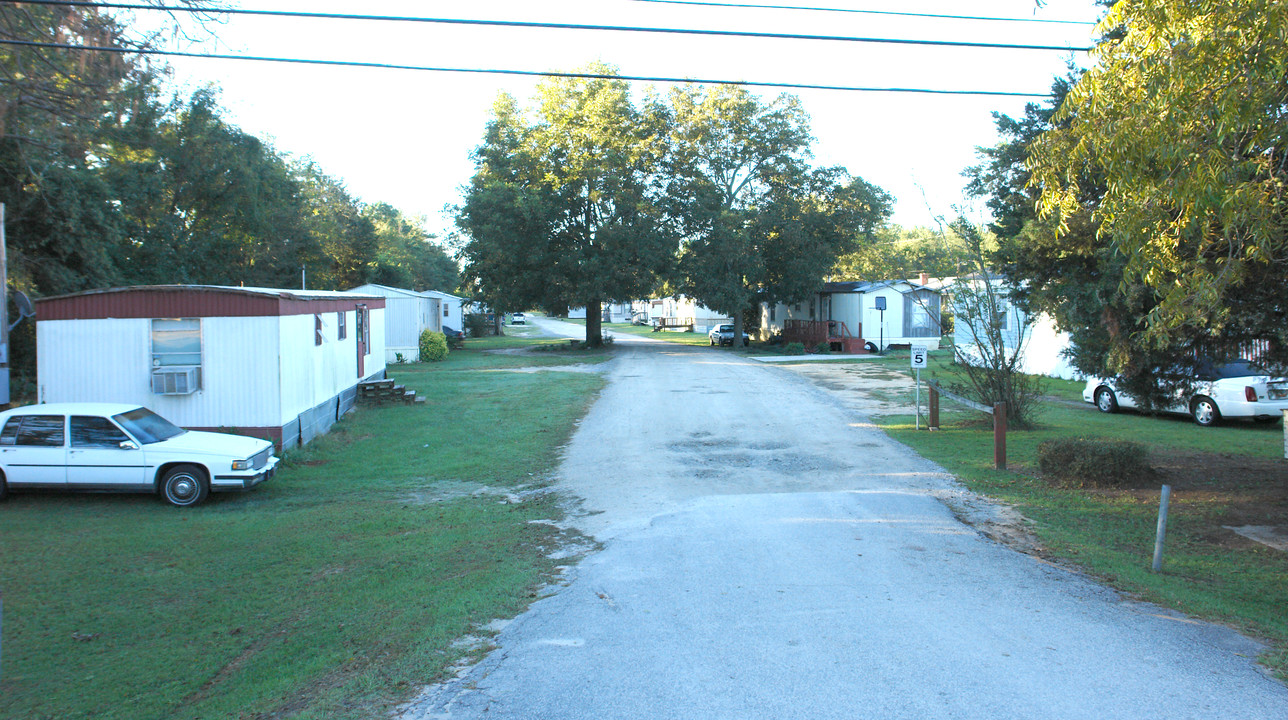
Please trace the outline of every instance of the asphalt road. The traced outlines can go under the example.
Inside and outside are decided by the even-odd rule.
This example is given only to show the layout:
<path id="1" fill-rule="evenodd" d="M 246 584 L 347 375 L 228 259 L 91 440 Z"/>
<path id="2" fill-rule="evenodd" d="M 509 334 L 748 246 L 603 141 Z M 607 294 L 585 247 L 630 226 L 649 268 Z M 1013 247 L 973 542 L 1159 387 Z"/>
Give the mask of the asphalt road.
<path id="1" fill-rule="evenodd" d="M 790 372 L 708 349 L 623 338 L 608 373 L 609 385 L 572 440 L 560 471 L 562 487 L 584 501 L 577 525 L 605 545 L 576 566 L 568 584 L 504 627 L 495 639 L 498 649 L 453 681 L 429 689 L 400 715 L 404 718 L 626 719 L 867 718 L 1288 719 L 1288 689 L 1254 665 L 1260 645 L 1231 631 L 1133 601 L 1078 575 L 996 544 L 957 520 L 943 501 L 963 493 L 941 469 L 894 442 L 820 388 Z M 535 318 L 547 331 L 578 333 L 582 328 Z"/>

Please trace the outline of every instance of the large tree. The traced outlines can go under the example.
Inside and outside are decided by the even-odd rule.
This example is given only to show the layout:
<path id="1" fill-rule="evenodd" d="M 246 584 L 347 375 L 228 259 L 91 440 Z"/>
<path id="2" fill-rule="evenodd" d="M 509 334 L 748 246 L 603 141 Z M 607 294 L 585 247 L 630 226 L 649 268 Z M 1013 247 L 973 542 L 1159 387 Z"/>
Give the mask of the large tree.
<path id="1" fill-rule="evenodd" d="M 459 224 L 464 234 L 461 250 L 467 282 L 498 311 L 536 305 L 550 309 L 577 303 L 587 308 L 586 343 L 593 346 L 601 343 L 600 312 L 602 300 L 628 300 L 649 293 L 673 258 L 674 244 L 656 200 L 656 175 L 662 146 L 654 114 L 634 107 L 626 81 L 560 78 L 541 84 L 532 120 L 528 120 L 511 98 L 501 97 L 476 156 L 477 170 L 459 212 Z M 591 72 L 613 75 L 614 69 L 595 65 Z"/>
<path id="2" fill-rule="evenodd" d="M 1117 298 L 1140 314 L 1135 318 L 1106 318 L 1110 369 L 1131 374 L 1151 352 L 1178 352 L 1178 357 L 1229 356 L 1252 340 L 1271 340 L 1267 363 L 1288 364 L 1288 301 L 1282 286 L 1288 274 L 1288 238 L 1285 234 L 1285 189 L 1288 173 L 1288 7 L 1275 0 L 1159 0 L 1155 2 L 1118 2 L 1101 24 L 1121 31 L 1095 51 L 1096 65 L 1074 84 L 1056 117 L 1056 125 L 1032 144 L 1032 184 L 1053 227 L 1063 235 L 1082 226 L 1095 234 L 1084 256 L 1099 254 L 1102 267 L 1121 266 Z M 1087 182 L 1099 183 L 1104 190 L 1088 203 Z"/>
<path id="3" fill-rule="evenodd" d="M 681 88 L 671 91 L 668 208 L 683 238 L 675 286 L 682 292 L 734 318 L 735 337 L 741 336 L 744 312 L 758 302 L 797 301 L 814 291 L 848 240 L 871 236 L 890 214 L 891 198 L 881 190 L 837 169 L 809 170 L 810 140 L 808 118 L 796 98 L 785 95 L 766 103 L 738 86 L 717 86 L 710 88 Z"/>

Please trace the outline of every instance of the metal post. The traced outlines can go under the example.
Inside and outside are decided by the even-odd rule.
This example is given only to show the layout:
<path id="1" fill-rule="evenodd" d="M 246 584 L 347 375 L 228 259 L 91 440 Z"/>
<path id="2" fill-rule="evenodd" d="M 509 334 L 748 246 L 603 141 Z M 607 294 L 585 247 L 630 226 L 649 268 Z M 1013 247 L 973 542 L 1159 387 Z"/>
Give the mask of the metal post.
<path id="1" fill-rule="evenodd" d="M 919 367 L 916 371 L 916 404 L 915 427 L 915 431 L 920 429 L 919 423 L 920 417 L 920 389 L 921 385 L 920 378 L 920 370 Z"/>
<path id="2" fill-rule="evenodd" d="M 1156 531 L 1156 539 L 1152 567 L 1153 572 L 1159 572 L 1161 569 L 1166 528 L 1170 499 L 1171 489 L 1170 485 L 1163 485 L 1161 491 L 1159 512 Z"/>
<path id="3" fill-rule="evenodd" d="M 1006 435 L 1007 427 L 1006 402 L 994 404 L 994 456 L 996 469 L 1005 470 L 1007 465 L 1006 450 Z"/>
<path id="4" fill-rule="evenodd" d="M 7 311 L 8 303 L 7 262 L 6 237 L 4 229 L 5 221 L 5 205 L 0 202 L 0 405 L 7 405 L 10 401 L 10 337 Z"/>

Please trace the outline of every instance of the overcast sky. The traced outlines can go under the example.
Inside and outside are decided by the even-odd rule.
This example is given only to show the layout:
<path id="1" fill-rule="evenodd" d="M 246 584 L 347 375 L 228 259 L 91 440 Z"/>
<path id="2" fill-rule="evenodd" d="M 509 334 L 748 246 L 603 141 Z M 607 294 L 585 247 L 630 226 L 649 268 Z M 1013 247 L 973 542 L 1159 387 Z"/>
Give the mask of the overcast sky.
<path id="1" fill-rule="evenodd" d="M 194 49 L 252 55 L 327 59 L 442 67 L 565 71 L 599 60 L 618 66 L 622 74 L 814 84 L 1045 93 L 1070 60 L 1086 65 L 1086 53 L 542 29 L 240 16 L 211 27 L 218 38 Z M 188 89 L 216 82 L 231 121 L 295 156 L 310 156 L 364 202 L 385 201 L 412 215 L 425 215 L 430 230 L 441 235 L 452 227 L 443 207 L 457 203 L 473 169 L 469 154 L 480 140 L 493 102 L 501 90 L 528 102 L 539 79 L 496 75 L 284 65 L 217 60 L 175 59 L 176 82 Z M 975 147 L 996 143 L 992 111 L 1021 115 L 1026 99 L 794 90 L 811 116 L 817 165 L 839 165 L 896 196 L 895 222 L 905 225 L 927 224 L 963 203 L 961 170 L 975 162 Z M 1093 28 L 1078 24 L 991 22 L 812 11 L 705 6 L 624 0 L 476 0 L 472 2 L 370 0 L 244 0 L 238 7 L 252 9 L 701 29 L 1086 47 Z M 764 4 L 1094 22 L 1099 10 L 1087 0 L 963 0 L 939 1 L 895 0 L 759 0 Z M 781 91 L 755 91 L 770 98 Z"/>

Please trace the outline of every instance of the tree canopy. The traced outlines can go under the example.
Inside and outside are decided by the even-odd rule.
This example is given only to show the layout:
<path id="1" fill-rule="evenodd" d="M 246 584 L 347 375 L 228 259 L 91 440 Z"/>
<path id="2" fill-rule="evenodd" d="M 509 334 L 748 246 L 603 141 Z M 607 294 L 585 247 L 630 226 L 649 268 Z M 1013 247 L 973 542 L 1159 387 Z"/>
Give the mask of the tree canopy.
<path id="1" fill-rule="evenodd" d="M 295 287 L 305 268 L 311 288 L 344 289 L 370 281 L 453 291 L 458 286 L 456 264 L 423 229 L 423 219 L 408 217 L 386 204 L 364 204 L 310 161 L 290 158 L 227 120 L 215 87 L 201 88 L 189 96 L 162 92 L 159 67 L 115 53 L 85 53 L 7 45 L 0 48 L 0 202 L 4 202 L 10 285 L 38 297 L 111 286 L 150 283 L 238 284 Z M 0 6 L 0 32 L 13 39 L 40 42 L 82 41 L 88 44 L 137 49 L 150 41 L 100 8 L 5 3 Z M 13 355 L 16 366 L 30 369 L 34 334 L 25 326 L 15 335 Z"/>
<path id="2" fill-rule="evenodd" d="M 1075 83 L 1054 119 L 1056 124 L 1036 138 L 1030 149 L 1031 180 L 1044 216 L 1061 237 L 1090 232 L 1102 267 L 1120 266 L 1117 296 L 1141 314 L 1108 330 L 1111 336 L 1110 369 L 1129 371 L 1150 353 L 1176 349 L 1226 357 L 1255 340 L 1271 340 L 1267 362 L 1288 363 L 1288 300 L 1282 285 L 1288 274 L 1288 239 L 1285 235 L 1285 187 L 1288 172 L 1288 7 L 1274 0 L 1161 0 L 1149 3 L 1119 2 L 1108 12 L 1100 27 L 1119 31 L 1095 51 L 1096 65 Z"/>
<path id="3" fill-rule="evenodd" d="M 475 156 L 476 171 L 458 213 L 465 275 L 471 288 L 490 303 L 508 308 L 539 306 L 556 311 L 574 304 L 587 306 L 587 342 L 598 342 L 599 301 L 637 299 L 663 286 L 730 315 L 740 326 L 743 312 L 761 301 L 797 300 L 814 291 L 843 248 L 874 235 L 890 216 L 892 199 L 883 191 L 839 169 L 810 169 L 808 117 L 790 95 L 765 103 L 740 87 L 676 88 L 665 99 L 650 93 L 639 108 L 631 102 L 626 83 L 614 80 L 555 80 L 543 84 L 530 118 L 509 95 L 500 97 Z"/>

